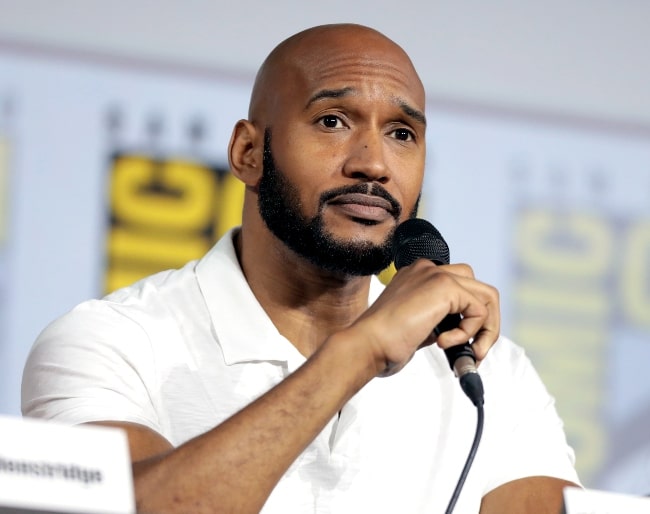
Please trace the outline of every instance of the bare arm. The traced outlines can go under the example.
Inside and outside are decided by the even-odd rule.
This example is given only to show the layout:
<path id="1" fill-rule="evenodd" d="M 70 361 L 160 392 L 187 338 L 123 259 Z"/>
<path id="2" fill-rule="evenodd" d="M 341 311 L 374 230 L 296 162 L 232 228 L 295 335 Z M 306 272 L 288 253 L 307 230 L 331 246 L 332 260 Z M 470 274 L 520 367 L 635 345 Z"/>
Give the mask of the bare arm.
<path id="1" fill-rule="evenodd" d="M 139 511 L 160 513 L 215 512 L 241 513 L 258 512 L 273 488 L 289 466 L 342 406 L 361 386 L 358 376 L 367 381 L 377 373 L 369 367 L 365 371 L 357 364 L 370 361 L 356 354 L 352 345 L 333 340 L 303 366 L 273 389 L 214 429 L 174 449 L 160 436 L 147 429 L 131 425 L 119 425 L 127 430 L 134 463 L 134 478 Z M 336 380 L 332 380 L 331 370 L 342 362 L 351 362 L 350 369 L 339 370 Z"/>
<path id="2" fill-rule="evenodd" d="M 270 493 L 291 464 L 349 399 L 370 380 L 390 367 L 391 373 L 401 369 L 421 345 L 433 342 L 430 334 L 437 323 L 449 312 L 462 312 L 465 317 L 460 328 L 445 334 L 445 340 L 438 343 L 446 346 L 461 343 L 474 336 L 481 357 L 498 336 L 498 308 L 494 307 L 496 291 L 473 280 L 467 267 L 453 268 L 461 275 L 450 274 L 424 261 L 400 271 L 377 302 L 350 327 L 331 336 L 304 365 L 278 385 L 217 427 L 175 449 L 160 436 L 145 428 L 126 424 L 117 424 L 127 430 L 132 454 L 138 511 L 162 514 L 179 512 L 258 513 Z"/>
<path id="3" fill-rule="evenodd" d="M 484 497 L 481 504 L 480 514 L 561 514 L 563 505 L 563 491 L 564 487 L 577 485 L 570 482 L 551 477 L 537 476 L 516 480 L 499 486 Z"/>

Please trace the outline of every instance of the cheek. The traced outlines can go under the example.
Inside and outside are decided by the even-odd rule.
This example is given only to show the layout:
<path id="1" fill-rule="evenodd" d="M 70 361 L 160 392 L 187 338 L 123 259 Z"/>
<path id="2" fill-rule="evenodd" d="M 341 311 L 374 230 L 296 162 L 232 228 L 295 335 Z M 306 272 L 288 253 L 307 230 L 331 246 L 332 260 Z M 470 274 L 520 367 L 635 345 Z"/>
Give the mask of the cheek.
<path id="1" fill-rule="evenodd" d="M 284 180 L 291 189 L 291 194 L 293 206 L 306 218 L 311 218 L 317 214 L 319 206 L 321 193 L 327 188 L 327 181 L 322 178 L 322 170 L 316 163 L 319 162 L 305 155 L 297 155 L 294 151 L 294 157 L 289 160 L 284 160 L 276 159 L 276 170 L 283 175 Z"/>
<path id="2" fill-rule="evenodd" d="M 405 195 L 404 200 L 402 206 L 401 221 L 408 219 L 413 214 L 417 217 L 420 205 L 420 197 L 421 189 L 413 190 L 413 191 L 409 191 L 407 195 Z"/>
<path id="3" fill-rule="evenodd" d="M 286 144 L 282 149 L 284 168 L 291 166 L 296 172 L 301 173 L 305 175 L 316 176 L 324 178 L 334 175 L 336 171 L 341 169 L 344 161 L 347 150 L 343 144 L 334 138 L 325 139 L 314 137 L 303 136 L 299 137 L 291 137 L 286 140 Z"/>
<path id="4" fill-rule="evenodd" d="M 273 150 L 276 165 L 295 186 L 303 193 L 309 195 L 316 191 L 321 192 L 327 189 L 329 183 L 331 188 L 331 180 L 338 177 L 344 161 L 345 152 L 340 145 L 328 143 L 324 144 L 316 139 L 303 136 L 295 137 L 289 136 Z"/>
<path id="5" fill-rule="evenodd" d="M 392 180 L 395 189 L 400 196 L 398 200 L 402 203 L 403 216 L 408 216 L 411 212 L 419 200 L 423 184 L 423 165 L 418 162 L 406 166 L 402 162 L 400 167 L 394 170 L 392 176 Z"/>

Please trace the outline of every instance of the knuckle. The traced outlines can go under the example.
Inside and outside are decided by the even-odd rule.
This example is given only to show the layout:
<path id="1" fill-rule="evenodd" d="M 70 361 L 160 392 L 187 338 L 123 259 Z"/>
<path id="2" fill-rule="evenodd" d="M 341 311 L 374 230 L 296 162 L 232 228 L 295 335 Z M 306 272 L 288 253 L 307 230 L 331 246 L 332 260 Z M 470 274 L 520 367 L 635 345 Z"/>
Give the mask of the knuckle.
<path id="1" fill-rule="evenodd" d="M 474 278 L 474 273 L 473 269 L 469 264 L 465 263 L 459 263 L 454 265 L 455 268 L 457 273 L 463 276 L 471 278 Z"/>
<path id="2" fill-rule="evenodd" d="M 497 305 L 500 303 L 500 294 L 499 290 L 495 287 L 491 285 L 488 285 L 488 288 L 489 294 Z"/>
<path id="3" fill-rule="evenodd" d="M 455 284 L 455 279 L 448 273 L 437 270 L 433 275 L 432 273 L 431 279 L 436 287 L 445 288 L 450 287 Z"/>

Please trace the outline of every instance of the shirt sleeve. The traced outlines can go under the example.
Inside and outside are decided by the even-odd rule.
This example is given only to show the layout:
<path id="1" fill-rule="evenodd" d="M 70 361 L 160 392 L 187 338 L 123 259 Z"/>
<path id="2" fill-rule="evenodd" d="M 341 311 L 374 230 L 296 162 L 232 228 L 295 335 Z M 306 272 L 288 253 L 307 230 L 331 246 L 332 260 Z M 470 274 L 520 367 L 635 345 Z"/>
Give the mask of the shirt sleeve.
<path id="1" fill-rule="evenodd" d="M 68 424 L 102 421 L 132 422 L 146 426 L 160 433 L 160 425 L 152 399 L 155 388 L 155 366 L 149 338 L 139 324 L 122 313 L 115 305 L 103 300 L 93 300 L 82 304 L 52 323 L 39 335 L 28 357 L 23 375 L 22 390 L 22 411 L 24 416 L 53 420 Z"/>
<path id="2" fill-rule="evenodd" d="M 490 440 L 496 443 L 490 450 L 488 459 L 493 465 L 484 494 L 505 483 L 522 478 L 534 476 L 545 476 L 558 478 L 581 485 L 575 467 L 574 451 L 567 442 L 562 421 L 556 410 L 554 398 L 550 395 L 523 349 L 504 339 L 499 358 L 505 360 L 505 369 L 509 368 L 513 371 L 512 381 L 489 380 L 486 384 L 486 429 L 491 431 Z"/>

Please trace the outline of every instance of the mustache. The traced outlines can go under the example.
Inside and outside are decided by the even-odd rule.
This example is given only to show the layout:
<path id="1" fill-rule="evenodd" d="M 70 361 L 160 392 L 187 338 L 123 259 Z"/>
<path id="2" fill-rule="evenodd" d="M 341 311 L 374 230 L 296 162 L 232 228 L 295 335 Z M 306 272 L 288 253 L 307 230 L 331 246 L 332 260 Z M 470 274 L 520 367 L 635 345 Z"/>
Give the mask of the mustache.
<path id="1" fill-rule="evenodd" d="M 357 193 L 380 197 L 389 202 L 391 206 L 391 213 L 395 219 L 399 218 L 403 209 L 400 204 L 384 187 L 377 183 L 358 183 L 346 186 L 343 186 L 323 192 L 320 197 L 319 210 L 321 210 L 327 202 L 341 195 L 348 194 L 355 194 Z"/>

